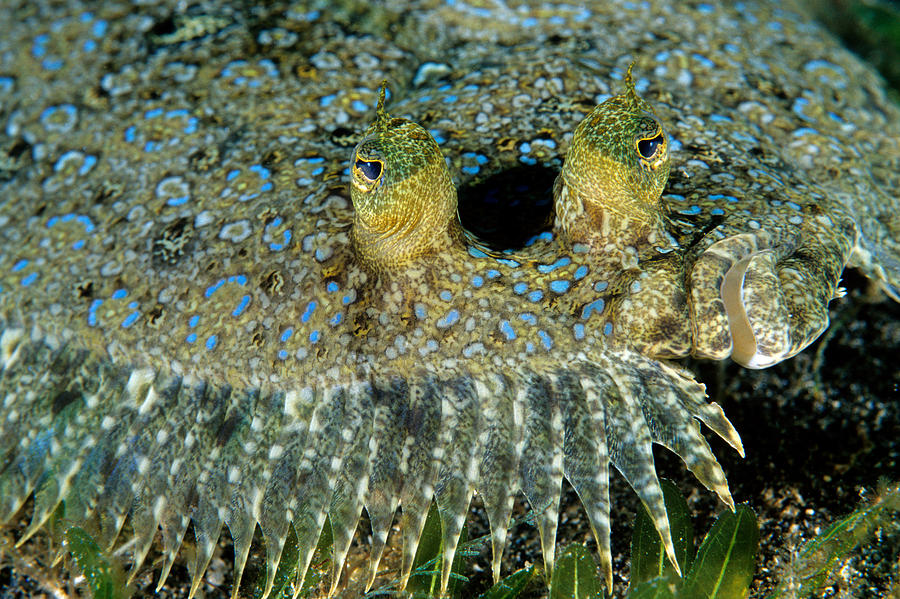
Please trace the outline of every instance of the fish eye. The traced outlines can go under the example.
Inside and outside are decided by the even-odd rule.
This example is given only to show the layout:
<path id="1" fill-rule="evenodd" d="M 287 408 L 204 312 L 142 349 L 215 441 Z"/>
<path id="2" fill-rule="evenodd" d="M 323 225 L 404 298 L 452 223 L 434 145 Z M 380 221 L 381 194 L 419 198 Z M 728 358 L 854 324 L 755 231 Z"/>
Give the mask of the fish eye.
<path id="1" fill-rule="evenodd" d="M 383 163 L 377 160 L 371 161 L 366 161 L 358 158 L 355 163 L 355 167 L 365 179 L 371 182 L 375 182 L 381 176 L 383 169 Z"/>
<path id="2" fill-rule="evenodd" d="M 661 146 L 663 145 L 664 139 L 662 132 L 653 137 L 645 139 L 639 139 L 637 142 L 637 149 L 642 158 L 649 161 L 655 158 Z"/>

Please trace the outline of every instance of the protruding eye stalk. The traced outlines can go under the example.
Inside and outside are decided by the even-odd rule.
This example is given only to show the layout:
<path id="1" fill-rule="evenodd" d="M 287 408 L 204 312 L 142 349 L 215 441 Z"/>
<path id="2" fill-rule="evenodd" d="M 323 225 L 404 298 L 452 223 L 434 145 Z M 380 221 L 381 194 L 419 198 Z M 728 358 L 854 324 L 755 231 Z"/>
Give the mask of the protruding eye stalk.
<path id="1" fill-rule="evenodd" d="M 656 134 L 651 137 L 641 137 L 636 140 L 636 148 L 642 162 L 643 162 L 652 169 L 657 168 L 663 161 L 665 157 L 666 141 L 664 133 L 660 129 Z"/>
<path id="2" fill-rule="evenodd" d="M 377 159 L 369 160 L 364 160 L 358 156 L 353 165 L 353 171 L 356 181 L 360 187 L 366 190 L 372 190 L 380 181 L 384 171 L 384 165 L 382 161 Z"/>

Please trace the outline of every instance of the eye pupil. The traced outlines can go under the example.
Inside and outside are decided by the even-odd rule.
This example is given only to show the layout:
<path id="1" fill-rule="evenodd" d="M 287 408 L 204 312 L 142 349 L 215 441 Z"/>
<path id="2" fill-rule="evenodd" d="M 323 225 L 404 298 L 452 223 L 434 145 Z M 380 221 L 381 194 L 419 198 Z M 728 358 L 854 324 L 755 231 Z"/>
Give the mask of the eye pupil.
<path id="1" fill-rule="evenodd" d="M 642 157 L 648 160 L 653 158 L 663 141 L 662 132 L 656 136 L 650 139 L 643 139 L 638 141 L 638 150 Z"/>
<path id="2" fill-rule="evenodd" d="M 355 165 L 368 180 L 375 181 L 381 175 L 382 169 L 382 164 L 377 161 L 369 161 L 357 160 Z"/>

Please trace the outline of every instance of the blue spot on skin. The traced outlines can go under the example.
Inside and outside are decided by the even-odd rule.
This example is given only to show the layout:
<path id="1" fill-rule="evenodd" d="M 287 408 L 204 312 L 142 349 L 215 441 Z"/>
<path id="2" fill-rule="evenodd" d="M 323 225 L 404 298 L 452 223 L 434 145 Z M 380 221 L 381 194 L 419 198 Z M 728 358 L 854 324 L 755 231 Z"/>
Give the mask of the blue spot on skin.
<path id="1" fill-rule="evenodd" d="M 576 340 L 582 340 L 585 336 L 585 329 L 584 325 L 579 323 L 580 324 L 575 324 L 573 328 L 574 332 L 574 336 Z"/>
<path id="2" fill-rule="evenodd" d="M 414 312 L 417 319 L 422 320 L 426 319 L 426 310 L 423 304 L 416 304 L 414 308 Z"/>
<path id="3" fill-rule="evenodd" d="M 277 354 L 278 358 L 282 360 L 286 360 L 288 356 L 288 352 L 287 351 L 282 349 L 283 350 L 279 350 Z"/>
<path id="4" fill-rule="evenodd" d="M 350 304 L 353 300 L 352 296 L 350 295 L 344 295 L 342 299 L 342 305 L 346 305 Z"/>
<path id="5" fill-rule="evenodd" d="M 232 313 L 233 316 L 236 317 L 240 316 L 249 304 L 251 299 L 251 295 L 244 295 L 241 300 L 239 304 Z"/>
<path id="6" fill-rule="evenodd" d="M 528 299 L 533 302 L 537 302 L 540 301 L 543 297 L 543 292 L 540 290 L 536 290 L 531 292 L 528 294 Z"/>
<path id="7" fill-rule="evenodd" d="M 237 283 L 243 286 L 247 284 L 247 277 L 244 275 L 237 275 L 228 277 L 227 281 L 233 283 Z"/>
<path id="8" fill-rule="evenodd" d="M 220 279 L 217 283 L 207 288 L 205 292 L 205 297 L 208 298 L 212 296 L 225 282 L 225 279 Z"/>
<path id="9" fill-rule="evenodd" d="M 136 310 L 138 307 L 139 303 L 137 301 L 133 301 L 129 303 L 128 307 L 131 309 Z"/>
<path id="10" fill-rule="evenodd" d="M 550 283 L 550 287 L 553 292 L 560 294 L 562 294 L 569 290 L 570 282 L 566 280 L 555 280 Z"/>
<path id="11" fill-rule="evenodd" d="M 583 265 L 579 266 L 574 275 L 574 279 L 577 281 L 583 278 L 588 274 L 589 270 L 587 266 Z"/>
<path id="12" fill-rule="evenodd" d="M 543 273 L 547 273 L 551 272 L 556 269 L 561 267 L 566 266 L 572 262 L 568 257 L 562 257 L 553 263 L 548 265 L 544 264 L 538 265 L 539 272 Z"/>
<path id="13" fill-rule="evenodd" d="M 711 69 L 715 68 L 715 63 L 704 55 L 697 53 L 693 53 L 692 57 L 703 66 L 707 68 Z"/>
<path id="14" fill-rule="evenodd" d="M 280 339 L 281 342 L 285 342 L 291 337 L 293 333 L 293 329 L 292 328 L 288 328 L 281 334 Z"/>
<path id="15" fill-rule="evenodd" d="M 301 317 L 301 321 L 304 323 L 308 322 L 311 316 L 317 307 L 317 303 L 315 301 L 311 301 L 307 306 L 304 312 Z"/>
<path id="16" fill-rule="evenodd" d="M 819 135 L 820 133 L 815 129 L 805 127 L 796 130 L 792 132 L 792 136 L 797 137 L 807 135 Z"/>
<path id="17" fill-rule="evenodd" d="M 785 205 L 795 210 L 801 210 L 801 206 L 796 203 L 792 201 L 789 201 L 785 202 Z"/>
<path id="18" fill-rule="evenodd" d="M 42 34 L 34 37 L 34 44 L 32 48 L 32 55 L 36 58 L 41 58 L 46 54 L 46 50 L 45 46 L 50 37 L 46 34 Z"/>
<path id="19" fill-rule="evenodd" d="M 710 210 L 710 214 L 713 215 L 724 215 L 725 213 L 724 209 L 718 208 L 714 208 Z"/>
<path id="20" fill-rule="evenodd" d="M 96 165 L 97 161 L 97 157 L 92 155 L 88 155 L 84 157 L 84 161 L 83 165 L 79 169 L 78 174 L 82 176 L 86 174 Z"/>
<path id="21" fill-rule="evenodd" d="M 211 335 L 207 340 L 205 344 L 207 350 L 210 350 L 214 349 L 217 344 L 218 340 L 218 339 L 216 335 Z"/>
<path id="22" fill-rule="evenodd" d="M 524 294 L 527 290 L 527 284 L 523 282 L 518 282 L 520 283 L 516 283 L 513 287 L 514 292 L 519 295 Z"/>
<path id="23" fill-rule="evenodd" d="M 697 205 L 693 205 L 688 208 L 679 210 L 678 212 L 685 215 L 696 215 L 701 213 L 701 208 Z"/>
<path id="24" fill-rule="evenodd" d="M 482 277 L 477 275 L 472 278 L 472 285 L 477 288 L 479 288 L 483 286 L 484 281 Z"/>
<path id="25" fill-rule="evenodd" d="M 535 315 L 531 313 L 524 313 L 519 316 L 521 320 L 531 325 L 536 325 L 537 319 Z"/>
<path id="26" fill-rule="evenodd" d="M 496 278 L 500 276 L 500 272 L 499 271 L 494 269 L 491 269 L 486 272 L 488 278 L 492 279 Z"/>
<path id="27" fill-rule="evenodd" d="M 507 319 L 500 322 L 500 329 L 504 334 L 509 341 L 516 339 L 516 334 L 514 330 Z"/>
<path id="28" fill-rule="evenodd" d="M 147 120 L 153 119 L 162 115 L 164 111 L 162 108 L 156 108 L 145 112 L 144 118 Z"/>
<path id="29" fill-rule="evenodd" d="M 226 176 L 226 181 L 231 181 L 235 178 L 240 174 L 240 169 L 234 169 L 230 171 L 229 171 Z"/>
<path id="30" fill-rule="evenodd" d="M 330 281 L 326 286 L 326 290 L 330 293 L 336 292 L 340 289 L 337 283 L 333 281 Z"/>
<path id="31" fill-rule="evenodd" d="M 188 323 L 191 328 L 196 327 L 199 322 L 200 318 L 199 315 L 195 315 L 190 318 L 190 319 Z"/>
<path id="32" fill-rule="evenodd" d="M 594 286 L 594 291 L 601 292 L 608 288 L 608 282 L 604 281 L 598 281 Z"/>
<path id="33" fill-rule="evenodd" d="M 268 179 L 271 174 L 270 170 L 265 167 L 261 165 L 253 165 L 249 168 L 252 172 L 256 172 L 260 178 L 264 179 Z"/>
<path id="34" fill-rule="evenodd" d="M 309 338 L 309 339 L 311 343 L 317 343 L 320 338 L 320 332 L 319 330 L 315 330 L 310 333 Z"/>
<path id="35" fill-rule="evenodd" d="M 19 261 L 11 268 L 12 272 L 17 272 L 25 268 L 29 262 L 27 259 L 23 259 Z"/>
<path id="36" fill-rule="evenodd" d="M 21 284 L 24 286 L 28 286 L 32 284 L 37 278 L 38 277 L 38 273 L 31 273 L 24 278 L 22 279 Z"/>
<path id="37" fill-rule="evenodd" d="M 134 312 L 128 316 L 122 323 L 122 327 L 127 328 L 133 325 L 136 320 L 140 317 L 138 312 Z"/>
<path id="38" fill-rule="evenodd" d="M 450 301 L 452 298 L 452 293 L 448 290 L 444 290 L 439 293 L 439 295 L 440 299 L 444 301 Z"/>
<path id="39" fill-rule="evenodd" d="M 100 299 L 94 299 L 89 309 L 88 320 L 88 324 L 91 326 L 97 326 L 96 311 L 104 301 Z"/>
<path id="40" fill-rule="evenodd" d="M 605 307 L 605 302 L 602 298 L 593 301 L 584 306 L 582 311 L 581 318 L 587 320 L 585 319 L 589 318 L 592 312 L 596 312 L 601 315 Z"/>
<path id="41" fill-rule="evenodd" d="M 333 326 L 337 326 L 341 323 L 343 319 L 343 315 L 340 313 L 336 313 L 330 322 Z"/>
<path id="42" fill-rule="evenodd" d="M 107 30 L 108 25 L 107 21 L 101 19 L 95 22 L 92 27 L 92 32 L 95 37 L 99 38 L 104 36 Z"/>
<path id="43" fill-rule="evenodd" d="M 543 330 L 539 330 L 538 335 L 540 338 L 544 347 L 548 350 L 552 349 L 553 345 L 553 341 L 551 337 Z"/>
<path id="44" fill-rule="evenodd" d="M 721 200 L 723 199 L 729 202 L 738 202 L 739 200 L 735 196 L 727 195 L 715 194 L 709 195 L 709 199 L 714 200 Z"/>
<path id="45" fill-rule="evenodd" d="M 197 339 L 197 335 L 195 333 L 191 333 L 186 337 L 185 341 L 190 344 L 194 343 Z"/>
<path id="46" fill-rule="evenodd" d="M 551 232 L 543 232 L 531 238 L 525 242 L 525 246 L 528 247 L 532 245 L 538 241 L 544 240 L 545 241 L 550 241 L 554 238 Z"/>
<path id="47" fill-rule="evenodd" d="M 86 244 L 85 240 L 79 240 L 75 242 L 74 242 L 72 246 L 73 250 L 78 250 L 82 249 L 85 245 Z"/>
<path id="48" fill-rule="evenodd" d="M 480 168 L 476 166 L 463 166 L 461 169 L 464 174 L 471 175 L 476 175 L 480 170 Z"/>
<path id="49" fill-rule="evenodd" d="M 607 336 L 611 335 L 613 330 L 613 326 L 611 322 L 608 322 L 604 325 L 603 330 L 603 334 Z"/>
<path id="50" fill-rule="evenodd" d="M 326 107 L 330 105 L 336 98 L 336 94 L 332 94 L 321 97 L 319 101 L 321 107 Z"/>
<path id="51" fill-rule="evenodd" d="M 459 312 L 455 309 L 448 311 L 446 316 L 437 321 L 436 325 L 440 328 L 443 328 L 451 326 L 456 323 L 459 319 Z"/>
<path id="52" fill-rule="evenodd" d="M 124 137 L 125 141 L 130 143 L 135 141 L 135 133 L 136 129 L 135 126 L 129 126 L 124 133 Z"/>
<path id="53" fill-rule="evenodd" d="M 513 268 L 516 268 L 520 266 L 520 263 L 510 259 L 497 259 L 497 262 Z"/>
<path id="54" fill-rule="evenodd" d="M 528 342 L 526 345 L 526 352 L 530 353 L 534 351 L 534 347 L 533 343 Z"/>

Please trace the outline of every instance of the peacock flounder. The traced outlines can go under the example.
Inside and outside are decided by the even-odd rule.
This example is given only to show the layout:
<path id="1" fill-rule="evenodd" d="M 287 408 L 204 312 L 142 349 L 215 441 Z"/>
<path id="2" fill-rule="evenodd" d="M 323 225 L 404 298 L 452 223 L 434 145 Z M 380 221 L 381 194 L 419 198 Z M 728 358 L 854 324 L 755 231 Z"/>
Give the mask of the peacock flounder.
<path id="1" fill-rule="evenodd" d="M 607 581 L 612 577 L 609 543 L 608 461 L 619 467 L 650 508 L 674 563 L 674 553 L 650 448 L 652 440 L 670 447 L 729 505 L 733 504 L 722 472 L 693 420 L 701 419 L 740 451 L 740 440 L 716 404 L 705 404 L 703 388 L 683 372 L 630 350 L 609 347 L 601 331 L 587 332 L 542 305 L 542 299 L 517 291 L 518 281 L 533 280 L 547 265 L 496 261 L 467 250 L 456 214 L 456 192 L 437 144 L 428 132 L 408 120 L 391 118 L 380 105 L 378 118 L 354 152 L 351 171 L 352 222 L 318 222 L 302 235 L 321 235 L 287 269 L 302 276 L 283 282 L 282 294 L 300 299 L 277 311 L 250 290 L 250 280 L 264 282 L 265 270 L 235 257 L 230 277 L 185 290 L 179 301 L 197 308 L 163 356 L 201 342 L 209 352 L 236 342 L 239 331 L 270 313 L 279 317 L 279 350 L 267 359 L 290 373 L 284 382 L 251 387 L 185 366 L 176 369 L 149 356 L 140 369 L 130 369 L 140 358 L 123 345 L 118 367 L 87 349 L 64 318 L 53 330 L 44 324 L 8 321 L 2 340 L 6 381 L 30 388 L 23 397 L 10 388 L 2 449 L 10 458 L 0 479 L 6 520 L 14 514 L 33 490 L 36 504 L 29 537 L 64 500 L 68 521 L 93 524 L 102 545 L 113 544 L 127 516 L 132 517 L 136 572 L 160 527 L 168 555 L 161 585 L 190 520 L 198 541 L 194 587 L 206 568 L 224 523 L 236 543 L 236 589 L 257 523 L 265 536 L 270 587 L 290 525 L 298 535 L 303 573 L 328 515 L 335 541 L 334 572 L 339 572 L 363 506 L 373 526 L 371 582 L 397 506 L 403 505 L 404 556 L 400 580 L 408 578 L 424 519 L 434 497 L 442 516 L 445 547 L 442 586 L 446 587 L 457 540 L 474 490 L 479 489 L 493 528 L 494 576 L 498 574 L 515 489 L 522 489 L 537 513 L 547 567 L 552 567 L 561 483 L 565 476 L 585 501 L 599 543 Z M 118 301 L 132 310 L 135 294 L 117 290 L 106 301 L 93 300 L 80 317 L 88 327 L 139 331 L 141 324 L 102 306 Z M 220 295 L 236 303 L 228 315 L 232 329 L 206 335 L 199 319 Z M 16 273 L 68 250 L 75 240 L 59 235 L 53 244 L 18 253 Z"/>
<path id="2" fill-rule="evenodd" d="M 650 446 L 654 440 L 676 451 L 705 484 L 731 503 L 721 470 L 697 430 L 696 417 L 740 449 L 736 433 L 690 375 L 656 358 L 694 353 L 725 357 L 737 332 L 755 331 L 744 362 L 759 365 L 791 354 L 818 331 L 844 261 L 850 259 L 896 294 L 898 278 L 896 209 L 898 117 L 875 75 L 795 13 L 760 2 L 734 7 L 661 3 L 531 8 L 526 2 L 484 6 L 424 1 L 396 7 L 267 4 L 248 11 L 219 3 L 83 9 L 74 5 L 3 5 L 1 22 L 18 24 L 0 39 L 0 117 L 4 121 L 0 245 L 0 360 L 0 520 L 7 520 L 34 494 L 33 534 L 63 500 L 67 520 L 88 525 L 102 545 L 111 545 L 129 518 L 136 565 L 161 531 L 165 580 L 190 525 L 198 545 L 190 565 L 195 593 L 224 525 L 234 539 L 238 580 L 258 523 L 272 567 L 292 525 L 299 541 L 303 571 L 327 516 L 334 532 L 334 569 L 339 569 L 364 506 L 373 525 L 372 563 L 378 563 L 396 507 L 402 505 L 403 579 L 433 496 L 439 505 L 445 536 L 443 579 L 473 490 L 482 495 L 494 536 L 493 568 L 498 573 L 513 491 L 521 488 L 535 510 L 547 565 L 552 566 L 560 483 L 566 477 L 580 494 L 595 532 L 606 577 L 610 577 L 607 464 L 615 464 L 647 504 L 671 552 Z M 614 137 L 662 170 L 653 152 L 662 150 L 672 166 L 664 189 L 641 188 L 653 207 L 646 232 L 583 240 L 567 223 L 605 232 L 578 214 L 579 184 L 599 176 L 601 188 L 615 188 L 596 152 L 579 167 L 571 130 L 620 86 L 630 61 L 647 74 L 614 103 L 654 101 L 637 137 Z M 557 189 L 557 226 L 498 259 L 465 243 L 452 209 L 457 197 L 434 141 L 440 144 L 463 199 L 504 172 L 524 179 L 494 192 L 514 199 L 537 173 L 563 169 Z M 353 154 L 383 77 L 396 81 L 393 112 L 415 118 L 425 129 L 381 112 Z M 758 302 L 722 300 L 737 290 L 751 298 L 776 296 L 776 311 L 757 317 Z M 805 292 L 791 286 L 822 263 Z M 758 341 L 775 331 L 774 351 L 758 351 Z"/>

